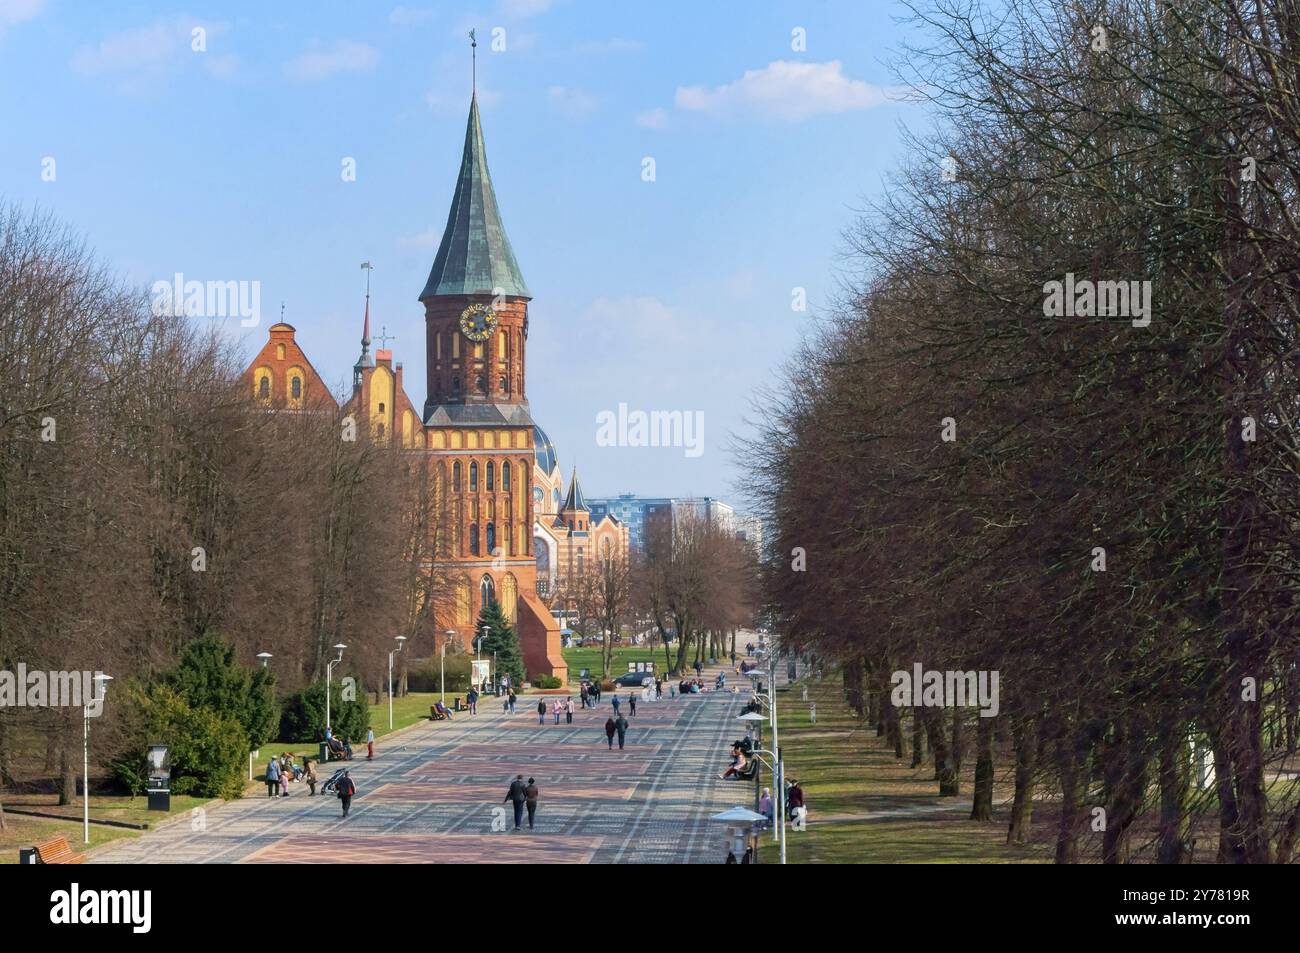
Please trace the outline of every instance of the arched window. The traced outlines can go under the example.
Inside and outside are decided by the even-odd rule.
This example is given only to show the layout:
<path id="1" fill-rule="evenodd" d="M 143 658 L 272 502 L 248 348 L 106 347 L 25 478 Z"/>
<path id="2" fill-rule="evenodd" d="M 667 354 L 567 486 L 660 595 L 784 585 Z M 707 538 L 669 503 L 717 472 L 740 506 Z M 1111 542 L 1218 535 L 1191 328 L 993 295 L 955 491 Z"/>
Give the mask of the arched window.
<path id="1" fill-rule="evenodd" d="M 502 463 L 502 488 L 504 492 L 509 492 L 511 488 L 510 478 L 511 474 L 511 470 L 510 463 L 507 461 Z"/>
<path id="2" fill-rule="evenodd" d="M 475 376 L 475 387 L 478 392 L 482 393 L 486 393 L 486 378 L 482 373 Z"/>
<path id="3" fill-rule="evenodd" d="M 513 524 L 507 522 L 504 535 L 504 547 L 505 555 L 510 556 L 514 555 L 513 549 L 514 539 Z"/>
<path id="4" fill-rule="evenodd" d="M 508 379 L 504 374 L 499 379 L 499 390 L 504 393 L 509 393 L 509 384 Z"/>
<path id="5" fill-rule="evenodd" d="M 495 587 L 491 576 L 485 574 L 482 578 L 480 584 L 480 591 L 481 605 L 485 607 L 496 601 Z"/>
<path id="6" fill-rule="evenodd" d="M 494 479 L 495 471 L 494 463 L 490 460 L 486 466 L 486 490 L 491 493 L 495 488 L 495 483 Z"/>
<path id="7" fill-rule="evenodd" d="M 485 531 L 486 537 L 486 551 L 488 555 L 496 556 L 496 537 L 495 524 L 492 522 L 487 522 Z"/>
<path id="8" fill-rule="evenodd" d="M 277 360 L 285 360 L 286 356 L 286 348 L 285 344 L 281 343 L 277 345 Z"/>
<path id="9" fill-rule="evenodd" d="M 477 523 L 471 523 L 469 532 L 470 546 L 470 555 L 477 556 L 480 554 L 479 545 L 479 532 Z"/>
<path id="10" fill-rule="evenodd" d="M 385 411 L 385 406 L 384 402 L 378 402 L 378 413 L 382 415 Z"/>
<path id="11" fill-rule="evenodd" d="M 457 461 L 453 463 L 452 474 L 452 484 L 454 492 L 459 492 L 461 489 L 461 463 Z"/>
<path id="12" fill-rule="evenodd" d="M 291 395 L 294 400 L 298 400 L 301 399 L 302 393 L 302 382 L 300 377 L 294 376 L 291 380 Z"/>
<path id="13" fill-rule="evenodd" d="M 258 395 L 259 399 L 269 399 L 270 395 L 270 378 L 265 376 L 260 379 L 258 391 Z"/>
<path id="14" fill-rule="evenodd" d="M 469 470 L 469 488 L 470 492 L 478 492 L 478 467 L 477 462 L 471 462 Z"/>

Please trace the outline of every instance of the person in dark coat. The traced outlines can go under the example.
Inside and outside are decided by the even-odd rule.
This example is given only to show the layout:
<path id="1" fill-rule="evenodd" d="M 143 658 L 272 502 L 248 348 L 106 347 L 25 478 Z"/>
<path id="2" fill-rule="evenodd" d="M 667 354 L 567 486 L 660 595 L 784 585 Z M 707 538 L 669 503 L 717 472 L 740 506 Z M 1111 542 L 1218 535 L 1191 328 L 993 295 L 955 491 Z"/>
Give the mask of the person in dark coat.
<path id="1" fill-rule="evenodd" d="M 629 711 L 632 716 L 636 716 L 636 696 L 635 692 L 629 692 Z"/>
<path id="2" fill-rule="evenodd" d="M 350 776 L 350 772 L 346 772 L 337 784 L 336 790 L 342 806 L 342 816 L 345 818 L 349 815 L 350 805 L 355 793 L 355 785 Z"/>
<path id="3" fill-rule="evenodd" d="M 608 743 L 608 747 L 612 750 L 613 740 L 617 730 L 617 727 L 613 717 L 607 718 L 605 725 L 605 731 Z"/>
<path id="4" fill-rule="evenodd" d="M 528 822 L 530 830 L 534 828 L 534 820 L 538 802 L 539 795 L 539 791 L 534 778 L 530 777 L 524 790 L 525 802 L 527 810 Z"/>
<path id="5" fill-rule="evenodd" d="M 526 799 L 526 787 L 522 774 L 518 774 L 511 784 L 507 794 L 503 801 L 512 801 L 514 812 L 515 830 L 520 831 Z"/>
<path id="6" fill-rule="evenodd" d="M 539 725 L 544 725 L 547 708 L 544 698 L 538 702 L 537 710 L 539 718 Z"/>
<path id="7" fill-rule="evenodd" d="M 628 726 L 627 720 L 620 714 L 614 723 L 617 733 L 620 750 L 624 749 L 625 736 Z"/>

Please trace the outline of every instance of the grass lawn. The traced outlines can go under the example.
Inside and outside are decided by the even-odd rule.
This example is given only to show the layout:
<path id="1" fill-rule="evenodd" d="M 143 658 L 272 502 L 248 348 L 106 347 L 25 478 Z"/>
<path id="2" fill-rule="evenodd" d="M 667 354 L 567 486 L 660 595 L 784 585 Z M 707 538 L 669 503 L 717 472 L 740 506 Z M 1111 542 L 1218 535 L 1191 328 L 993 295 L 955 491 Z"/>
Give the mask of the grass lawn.
<path id="1" fill-rule="evenodd" d="M 910 735 L 905 731 L 908 755 L 900 762 L 874 729 L 847 707 L 837 672 L 829 672 L 824 680 L 809 679 L 777 693 L 781 746 L 789 777 L 800 779 L 809 808 L 810 823 L 806 832 L 790 832 L 787 859 L 793 863 L 903 862 L 922 863 L 998 863 L 1051 861 L 1039 846 L 1008 847 L 1005 842 L 1007 809 L 1001 802 L 1011 797 L 1010 777 L 1000 769 L 994 788 L 994 823 L 967 821 L 973 784 L 974 756 L 963 760 L 960 798 L 939 798 L 933 775 L 933 761 L 928 752 L 921 768 L 910 768 Z M 884 811 L 917 811 L 914 816 L 853 820 L 855 816 Z M 773 862 L 777 856 L 769 834 L 762 841 L 762 861 Z M 816 703 L 816 723 L 811 722 L 810 703 Z M 808 687 L 809 702 L 802 701 L 802 688 Z M 846 820 L 823 821 L 838 815 Z M 953 811 L 940 810 L 950 804 Z"/>
<path id="2" fill-rule="evenodd" d="M 82 802 L 59 807 L 55 794 L 10 794 L 5 801 L 5 807 L 28 808 L 67 816 L 67 821 L 33 817 L 5 812 L 7 830 L 0 831 L 0 863 L 18 863 L 18 847 L 29 847 L 38 841 L 61 835 L 67 837 L 74 851 L 79 853 L 88 848 L 83 842 Z M 147 811 L 147 798 L 140 796 L 136 798 L 92 795 L 90 802 L 90 848 L 122 838 L 138 836 L 141 831 L 93 824 L 94 818 L 148 824 L 152 827 L 164 820 L 186 814 L 194 808 L 210 802 L 207 798 L 173 796 L 169 813 Z"/>
<path id="3" fill-rule="evenodd" d="M 628 662 L 654 661 L 661 675 L 664 669 L 664 655 L 662 644 L 650 646 L 615 645 L 613 649 L 610 677 L 616 677 L 628 672 Z M 577 680 L 579 669 L 588 668 L 594 674 L 601 674 L 601 647 L 563 649 L 563 657 L 569 668 L 571 680 Z"/>

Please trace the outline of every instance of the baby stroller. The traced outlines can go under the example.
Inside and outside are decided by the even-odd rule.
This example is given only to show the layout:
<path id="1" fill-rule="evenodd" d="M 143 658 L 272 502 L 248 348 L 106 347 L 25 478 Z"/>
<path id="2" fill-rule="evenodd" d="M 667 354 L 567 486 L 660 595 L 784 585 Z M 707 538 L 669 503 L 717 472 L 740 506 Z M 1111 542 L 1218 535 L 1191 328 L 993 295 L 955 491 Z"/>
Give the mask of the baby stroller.
<path id="1" fill-rule="evenodd" d="M 321 795 L 336 793 L 337 785 L 348 769 L 339 767 L 321 787 Z"/>

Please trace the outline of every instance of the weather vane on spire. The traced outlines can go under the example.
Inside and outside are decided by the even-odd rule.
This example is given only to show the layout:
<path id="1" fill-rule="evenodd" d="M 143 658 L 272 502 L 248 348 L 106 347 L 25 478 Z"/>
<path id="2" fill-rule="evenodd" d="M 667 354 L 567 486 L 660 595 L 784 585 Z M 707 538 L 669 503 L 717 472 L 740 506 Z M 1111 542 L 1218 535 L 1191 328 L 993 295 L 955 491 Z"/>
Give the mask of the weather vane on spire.
<path id="1" fill-rule="evenodd" d="M 476 38 L 476 31 L 472 27 L 468 34 L 471 41 L 472 55 L 472 95 L 476 95 L 476 49 L 477 45 Z"/>

